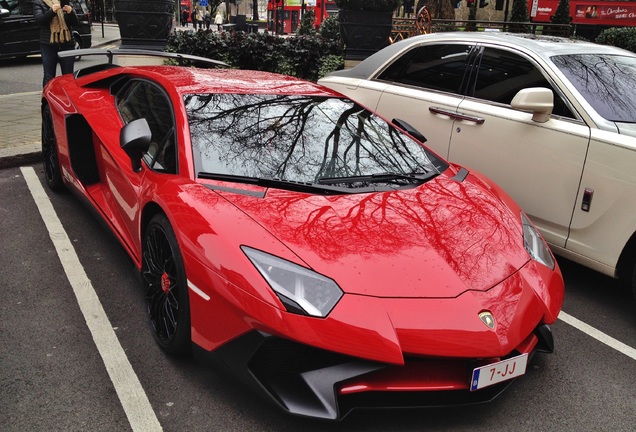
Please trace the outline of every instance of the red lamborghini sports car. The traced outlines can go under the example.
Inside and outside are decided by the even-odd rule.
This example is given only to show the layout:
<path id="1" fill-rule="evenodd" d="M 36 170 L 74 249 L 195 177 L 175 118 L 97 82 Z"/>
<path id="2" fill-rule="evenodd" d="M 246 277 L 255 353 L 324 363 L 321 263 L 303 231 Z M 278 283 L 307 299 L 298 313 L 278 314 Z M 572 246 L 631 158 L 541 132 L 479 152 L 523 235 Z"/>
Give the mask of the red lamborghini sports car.
<path id="1" fill-rule="evenodd" d="M 262 72 L 160 65 L 121 66 L 108 51 L 108 62 L 53 79 L 43 91 L 43 152 L 46 181 L 51 189 L 69 188 L 98 212 L 128 252 L 140 271 L 154 338 L 170 354 L 203 354 L 227 366 L 292 414 L 338 420 L 355 408 L 458 404 L 491 400 L 526 369 L 536 351 L 552 352 L 553 342 L 550 327 L 560 311 L 564 293 L 563 277 L 551 253 L 532 223 L 503 190 L 481 175 L 443 160 L 423 145 L 424 137 L 400 119 L 386 120 L 329 89 L 294 78 Z"/>

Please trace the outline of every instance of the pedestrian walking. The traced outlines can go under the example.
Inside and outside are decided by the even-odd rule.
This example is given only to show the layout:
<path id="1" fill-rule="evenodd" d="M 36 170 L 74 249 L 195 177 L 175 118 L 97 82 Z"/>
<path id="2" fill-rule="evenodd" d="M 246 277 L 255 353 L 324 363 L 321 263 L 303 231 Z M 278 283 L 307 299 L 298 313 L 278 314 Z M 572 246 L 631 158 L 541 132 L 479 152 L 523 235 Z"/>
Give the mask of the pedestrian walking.
<path id="1" fill-rule="evenodd" d="M 204 18 L 204 19 L 206 30 L 210 30 L 211 23 L 212 19 L 210 13 L 206 11 Z"/>
<path id="2" fill-rule="evenodd" d="M 217 31 L 219 31 L 220 32 L 222 30 L 223 18 L 220 12 L 218 11 L 217 11 L 214 22 L 217 26 Z"/>
<path id="3" fill-rule="evenodd" d="M 197 10 L 196 16 L 198 28 L 202 30 L 203 28 L 203 17 L 201 11 L 202 10 Z"/>
<path id="4" fill-rule="evenodd" d="M 197 28 L 196 14 L 196 10 L 194 8 L 191 13 L 191 18 L 194 30 L 198 29 Z"/>
<path id="5" fill-rule="evenodd" d="M 72 73 L 74 66 L 74 57 L 58 58 L 58 52 L 68 50 L 74 49 L 74 43 L 72 35 L 72 26 L 79 23 L 78 18 L 68 0 L 62 0 L 61 5 L 59 0 L 34 0 L 33 5 L 33 13 L 35 21 L 40 27 L 40 36 L 39 38 L 43 68 L 43 86 L 56 75 L 57 64 L 59 63 L 62 74 Z"/>

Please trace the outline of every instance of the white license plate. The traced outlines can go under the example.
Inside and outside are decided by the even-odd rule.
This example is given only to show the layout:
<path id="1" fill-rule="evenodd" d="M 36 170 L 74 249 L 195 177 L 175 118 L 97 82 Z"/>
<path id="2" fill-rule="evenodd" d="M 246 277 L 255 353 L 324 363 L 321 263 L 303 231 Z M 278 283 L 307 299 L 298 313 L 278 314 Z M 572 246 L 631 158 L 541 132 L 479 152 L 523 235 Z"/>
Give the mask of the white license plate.
<path id="1" fill-rule="evenodd" d="M 508 359 L 476 368 L 473 371 L 470 390 L 473 391 L 496 384 L 500 382 L 506 381 L 525 374 L 528 360 L 528 353 Z"/>

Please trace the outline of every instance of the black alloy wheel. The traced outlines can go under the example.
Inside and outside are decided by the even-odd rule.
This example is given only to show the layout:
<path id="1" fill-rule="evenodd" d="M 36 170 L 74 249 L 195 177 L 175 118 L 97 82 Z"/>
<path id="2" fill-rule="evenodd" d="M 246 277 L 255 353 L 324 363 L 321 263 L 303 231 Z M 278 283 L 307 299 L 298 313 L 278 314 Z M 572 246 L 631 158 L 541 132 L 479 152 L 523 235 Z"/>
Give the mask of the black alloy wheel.
<path id="1" fill-rule="evenodd" d="M 47 186 L 54 191 L 59 191 L 63 189 L 63 183 L 59 163 L 56 138 L 54 131 L 52 115 L 49 106 L 45 104 L 42 108 L 42 147 L 43 165 Z"/>
<path id="2" fill-rule="evenodd" d="M 153 327 L 153 334 L 156 341 L 162 349 L 168 353 L 181 356 L 191 354 L 190 309 L 186 276 L 182 258 L 174 232 L 167 218 L 163 213 L 154 216 L 146 228 L 143 241 L 142 274 L 149 316 Z"/>

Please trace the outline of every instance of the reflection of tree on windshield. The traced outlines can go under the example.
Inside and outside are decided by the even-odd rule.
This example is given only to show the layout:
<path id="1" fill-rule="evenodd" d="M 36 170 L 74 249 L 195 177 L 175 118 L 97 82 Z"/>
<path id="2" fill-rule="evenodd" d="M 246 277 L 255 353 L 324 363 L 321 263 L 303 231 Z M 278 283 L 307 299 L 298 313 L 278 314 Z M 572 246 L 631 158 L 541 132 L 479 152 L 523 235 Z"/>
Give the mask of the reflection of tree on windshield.
<path id="1" fill-rule="evenodd" d="M 272 178 L 300 182 L 313 183 L 319 178 L 353 176 L 383 172 L 411 173 L 429 171 L 433 168 L 424 148 L 396 130 L 381 119 L 351 102 L 335 98 L 305 96 L 215 94 L 186 96 L 185 102 L 188 113 L 193 149 L 201 158 L 197 171 L 261 178 Z"/>
<path id="2" fill-rule="evenodd" d="M 359 110 L 355 105 L 349 109 L 343 111 L 333 131 L 329 134 L 325 143 L 323 163 L 315 177 L 316 180 L 323 177 L 334 177 L 338 176 L 336 169 L 336 162 L 338 158 L 338 146 L 340 141 L 341 129 L 345 124 L 349 117 Z M 355 145 L 355 149 L 359 149 L 360 140 L 359 138 L 362 127 L 361 120 L 359 123 L 357 134 L 355 134 L 350 146 L 345 151 L 345 160 L 351 147 Z M 359 152 L 356 151 L 356 159 L 355 167 L 351 173 L 347 173 L 344 175 L 361 175 L 359 166 L 357 162 L 359 159 Z M 333 142 L 332 151 L 329 153 L 329 146 L 330 138 Z M 359 117 L 360 120 L 369 117 L 363 113 Z"/>
<path id="3" fill-rule="evenodd" d="M 633 58 L 613 55 L 586 55 L 553 56 L 553 61 L 598 113 L 608 120 L 620 122 L 636 122 L 636 100 L 631 96 L 636 85 L 636 62 Z"/>

